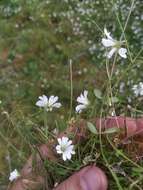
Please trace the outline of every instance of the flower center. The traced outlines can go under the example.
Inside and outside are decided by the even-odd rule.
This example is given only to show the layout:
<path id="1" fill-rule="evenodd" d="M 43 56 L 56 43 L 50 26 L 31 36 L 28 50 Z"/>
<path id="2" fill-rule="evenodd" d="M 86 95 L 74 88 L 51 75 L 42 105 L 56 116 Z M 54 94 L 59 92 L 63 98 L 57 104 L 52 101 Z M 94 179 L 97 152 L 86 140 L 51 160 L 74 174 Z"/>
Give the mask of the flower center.
<path id="1" fill-rule="evenodd" d="M 45 107 L 47 111 L 52 111 L 52 109 L 53 109 L 51 105 L 47 104 L 46 107 Z"/>
<path id="2" fill-rule="evenodd" d="M 115 48 L 119 49 L 123 43 L 122 41 L 116 41 L 115 45 L 114 46 Z"/>
<path id="3" fill-rule="evenodd" d="M 61 147 L 61 151 L 64 152 L 66 151 L 67 147 L 66 145 L 62 145 Z"/>

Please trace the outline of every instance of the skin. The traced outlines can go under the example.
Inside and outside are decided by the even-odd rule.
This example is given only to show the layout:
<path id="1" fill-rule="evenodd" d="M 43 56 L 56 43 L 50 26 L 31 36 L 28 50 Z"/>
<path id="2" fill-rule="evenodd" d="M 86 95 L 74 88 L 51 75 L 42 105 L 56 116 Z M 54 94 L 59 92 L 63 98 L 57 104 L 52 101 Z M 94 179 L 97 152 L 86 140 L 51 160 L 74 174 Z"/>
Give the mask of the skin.
<path id="1" fill-rule="evenodd" d="M 91 166 L 89 166 L 85 167 L 78 172 L 77 172 L 70 177 L 62 183 L 56 188 L 53 190 L 107 190 L 108 185 L 107 184 L 107 179 L 103 171 L 99 168 L 93 165 Z"/>

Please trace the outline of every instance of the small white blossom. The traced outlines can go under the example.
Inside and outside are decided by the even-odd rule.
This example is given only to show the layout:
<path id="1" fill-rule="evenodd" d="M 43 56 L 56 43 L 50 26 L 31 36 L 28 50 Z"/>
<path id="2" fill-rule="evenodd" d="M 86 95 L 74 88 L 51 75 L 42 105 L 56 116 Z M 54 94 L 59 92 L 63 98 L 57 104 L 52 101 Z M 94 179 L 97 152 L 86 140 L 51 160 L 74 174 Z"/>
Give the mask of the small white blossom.
<path id="1" fill-rule="evenodd" d="M 76 106 L 76 112 L 79 113 L 80 113 L 84 110 L 82 109 L 86 109 L 88 107 L 89 103 L 89 101 L 87 97 L 88 93 L 88 91 L 84 90 L 83 95 L 82 92 L 78 98 L 77 96 L 77 102 L 80 104 Z"/>
<path id="2" fill-rule="evenodd" d="M 121 82 L 119 88 L 120 93 L 123 93 L 124 92 L 125 84 L 124 82 Z"/>
<path id="3" fill-rule="evenodd" d="M 141 96 L 143 96 L 143 82 L 139 82 L 139 84 L 137 85 L 133 85 L 132 89 L 136 97 Z"/>
<path id="4" fill-rule="evenodd" d="M 63 138 L 59 138 L 57 139 L 59 144 L 56 146 L 56 150 L 58 154 L 62 154 L 62 157 L 65 162 L 67 159 L 70 160 L 72 156 L 72 154 L 75 154 L 74 147 L 74 145 L 72 145 L 72 141 L 67 138 L 69 137 L 61 137 Z"/>
<path id="5" fill-rule="evenodd" d="M 57 102 L 58 101 L 58 97 L 57 96 L 53 96 L 53 95 L 48 98 L 47 96 L 43 95 L 38 97 L 40 98 L 39 99 L 36 103 L 36 104 L 38 107 L 42 107 L 46 109 L 46 111 L 52 111 L 54 107 L 55 108 L 60 108 L 61 107 L 61 103 Z"/>
<path id="6" fill-rule="evenodd" d="M 116 116 L 116 114 L 115 110 L 112 110 L 111 115 L 112 117 Z"/>
<path id="7" fill-rule="evenodd" d="M 11 182 L 16 179 L 21 175 L 19 173 L 16 169 L 10 173 L 9 179 Z"/>
<path id="8" fill-rule="evenodd" d="M 119 52 L 118 53 L 121 57 L 126 59 L 127 57 L 126 52 L 127 54 L 127 50 L 126 48 L 122 48 L 120 47 L 123 42 L 118 41 L 112 38 L 110 34 L 110 31 L 109 33 L 105 27 L 104 29 L 104 33 L 106 37 L 107 38 L 102 38 L 102 42 L 103 46 L 107 47 L 107 48 L 111 47 L 111 50 L 108 52 L 107 57 L 110 59 L 113 55 L 115 52 Z"/>

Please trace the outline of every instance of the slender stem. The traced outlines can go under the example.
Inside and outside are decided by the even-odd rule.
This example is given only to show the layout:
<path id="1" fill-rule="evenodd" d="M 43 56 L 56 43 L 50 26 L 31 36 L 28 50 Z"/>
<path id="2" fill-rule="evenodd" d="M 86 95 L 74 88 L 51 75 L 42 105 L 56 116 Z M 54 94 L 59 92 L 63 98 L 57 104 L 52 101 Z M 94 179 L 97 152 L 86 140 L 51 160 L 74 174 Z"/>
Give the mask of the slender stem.
<path id="1" fill-rule="evenodd" d="M 116 63 L 117 56 L 117 52 L 116 52 L 112 66 L 111 73 L 111 78 L 112 78 L 114 71 L 114 70 Z"/>
<path id="2" fill-rule="evenodd" d="M 109 68 L 108 63 L 109 63 L 108 59 L 106 59 L 106 70 L 109 82 L 111 79 Z"/>
<path id="3" fill-rule="evenodd" d="M 46 138 L 48 135 L 48 130 L 47 117 L 47 112 L 45 108 L 44 111 L 44 126 L 46 134 Z"/>
<path id="4" fill-rule="evenodd" d="M 135 1 L 136 0 L 132 0 L 132 1 L 128 15 L 125 23 L 124 27 L 122 26 L 118 13 L 117 15 L 117 11 L 115 11 L 115 14 L 117 18 L 119 24 L 122 31 L 122 33 L 120 37 L 120 41 L 121 43 L 123 36 L 125 40 L 125 41 L 128 51 L 131 63 L 133 62 L 132 57 L 130 52 L 128 43 L 125 35 L 125 31 L 129 21 L 131 14 L 132 13 Z M 112 0 L 113 5 L 114 4 L 114 0 Z"/>
<path id="5" fill-rule="evenodd" d="M 8 150 L 7 152 L 7 160 L 9 169 L 9 173 L 12 171 L 11 162 L 10 152 Z"/>
<path id="6" fill-rule="evenodd" d="M 89 118 L 93 117 L 95 113 L 95 111 L 96 99 L 95 99 L 93 103 L 91 112 L 90 113 Z"/>
<path id="7" fill-rule="evenodd" d="M 143 47 L 138 53 L 134 59 L 133 62 L 134 63 L 139 56 L 140 56 L 143 51 Z"/>
<path id="8" fill-rule="evenodd" d="M 101 131 L 102 133 L 101 128 L 101 120 L 100 122 L 99 133 L 101 134 L 99 134 L 100 148 L 103 159 L 105 162 L 107 167 L 111 173 L 114 179 L 115 180 L 119 190 L 123 190 L 122 186 L 121 186 L 117 176 L 116 173 L 115 174 L 110 165 L 111 164 L 109 164 L 107 159 L 104 153 L 102 139 Z M 102 118 L 102 111 L 101 109 L 100 118 Z"/>
<path id="9" fill-rule="evenodd" d="M 132 13 L 135 1 L 136 0 L 133 0 L 131 4 L 131 5 L 127 18 L 123 29 L 122 30 L 122 34 L 120 38 L 120 42 L 124 36 L 125 39 L 125 33 L 124 33 L 128 24 L 131 14 Z"/>
<path id="10" fill-rule="evenodd" d="M 72 65 L 72 61 L 70 58 L 69 62 L 70 68 L 70 113 L 69 118 L 71 118 L 72 114 L 73 98 L 73 70 Z"/>
<path id="11" fill-rule="evenodd" d="M 112 77 L 109 70 L 109 67 L 108 62 L 109 64 L 108 59 L 106 59 L 106 70 L 109 84 L 108 86 L 109 88 L 108 92 L 109 90 L 108 97 L 108 98 L 112 99 L 113 95 L 112 94 L 112 85 L 111 81 Z M 112 102 L 111 103 L 112 105 Z"/>

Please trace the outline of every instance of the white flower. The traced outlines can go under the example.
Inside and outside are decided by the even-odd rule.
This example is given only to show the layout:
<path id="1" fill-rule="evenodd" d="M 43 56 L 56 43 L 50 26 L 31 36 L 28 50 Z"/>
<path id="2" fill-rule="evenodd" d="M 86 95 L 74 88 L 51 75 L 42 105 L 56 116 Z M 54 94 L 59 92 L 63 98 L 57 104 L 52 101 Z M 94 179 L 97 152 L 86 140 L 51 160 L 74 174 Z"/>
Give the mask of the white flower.
<path id="1" fill-rule="evenodd" d="M 61 137 L 63 138 L 59 138 L 57 139 L 59 144 L 56 146 L 56 149 L 58 154 L 62 154 L 62 157 L 65 162 L 67 159 L 70 160 L 72 156 L 72 154 L 75 154 L 75 151 L 72 149 L 74 149 L 74 145 L 72 145 L 72 141 L 67 138 L 69 137 Z"/>
<path id="2" fill-rule="evenodd" d="M 136 97 L 139 96 L 143 96 L 143 82 L 139 82 L 139 84 L 137 85 L 133 85 L 132 89 Z"/>
<path id="3" fill-rule="evenodd" d="M 104 29 L 104 33 L 106 37 L 107 38 L 102 38 L 102 44 L 106 47 L 108 48 L 111 47 L 111 50 L 108 52 L 107 57 L 110 59 L 113 55 L 115 52 L 119 52 L 118 53 L 121 57 L 126 59 L 127 57 L 126 52 L 127 54 L 127 50 L 126 48 L 122 48 L 120 47 L 123 42 L 118 41 L 112 38 L 110 34 L 110 31 L 109 33 L 105 27 Z"/>
<path id="4" fill-rule="evenodd" d="M 10 173 L 9 179 L 11 182 L 16 179 L 21 175 L 19 173 L 16 169 Z"/>
<path id="5" fill-rule="evenodd" d="M 125 84 L 124 82 L 121 82 L 119 88 L 119 92 L 122 93 L 124 92 Z"/>
<path id="6" fill-rule="evenodd" d="M 58 101 L 58 97 L 57 96 L 53 96 L 53 95 L 48 98 L 47 96 L 43 95 L 44 96 L 39 96 L 39 99 L 36 103 L 37 106 L 39 107 L 43 107 L 47 110 L 45 111 L 52 111 L 54 107 L 55 108 L 60 108 L 61 107 L 61 103 L 57 102 Z"/>
<path id="7" fill-rule="evenodd" d="M 87 97 L 88 93 L 88 91 L 84 90 L 83 95 L 82 92 L 78 98 L 77 96 L 77 102 L 80 104 L 76 106 L 76 111 L 77 113 L 81 113 L 83 109 L 86 109 L 89 104 L 89 101 Z"/>
<path id="8" fill-rule="evenodd" d="M 116 116 L 116 114 L 115 110 L 112 110 L 111 115 L 112 117 Z"/>

